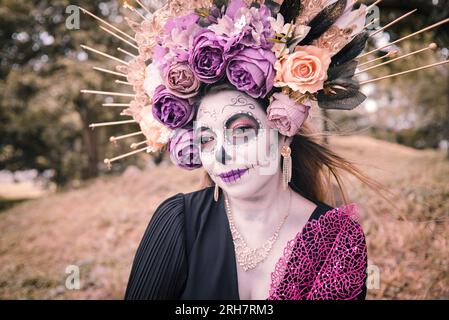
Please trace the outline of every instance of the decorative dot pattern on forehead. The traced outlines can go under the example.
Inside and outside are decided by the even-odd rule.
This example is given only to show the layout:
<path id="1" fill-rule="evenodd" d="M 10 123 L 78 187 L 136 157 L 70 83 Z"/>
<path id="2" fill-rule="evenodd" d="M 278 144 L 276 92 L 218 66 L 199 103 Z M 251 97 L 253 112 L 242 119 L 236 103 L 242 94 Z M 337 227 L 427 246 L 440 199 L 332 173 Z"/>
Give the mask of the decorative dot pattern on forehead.
<path id="1" fill-rule="evenodd" d="M 223 106 L 222 110 L 222 114 L 224 112 L 225 108 L 230 107 L 239 107 L 246 106 L 250 109 L 254 110 L 256 107 L 255 105 L 252 101 L 248 101 L 248 100 L 244 95 L 240 94 L 236 97 L 231 99 L 231 103 L 227 105 Z"/>
<path id="2" fill-rule="evenodd" d="M 206 109 L 202 108 L 201 107 L 199 114 L 199 115 L 203 114 L 207 114 L 208 115 L 216 121 L 217 119 L 217 114 L 215 110 L 212 111 L 212 112 Z"/>

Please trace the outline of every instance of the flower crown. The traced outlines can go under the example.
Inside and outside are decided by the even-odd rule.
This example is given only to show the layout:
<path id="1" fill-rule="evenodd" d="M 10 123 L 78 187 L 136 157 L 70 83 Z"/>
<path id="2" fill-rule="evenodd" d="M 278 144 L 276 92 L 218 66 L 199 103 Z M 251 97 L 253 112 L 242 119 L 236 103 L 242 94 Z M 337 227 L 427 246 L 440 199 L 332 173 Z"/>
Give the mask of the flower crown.
<path id="1" fill-rule="evenodd" d="M 308 116 L 309 110 L 314 104 L 325 109 L 350 110 L 361 104 L 367 97 L 359 91 L 360 82 L 354 77 L 358 63 L 356 59 L 365 47 L 369 34 L 365 29 L 366 15 L 369 8 L 362 4 L 358 9 L 353 9 L 354 0 L 259 0 L 204 0 L 171 1 L 152 13 L 137 1 L 150 14 L 139 23 L 127 20 L 135 34 L 134 38 L 118 29 L 84 9 L 81 9 L 110 28 L 102 28 L 137 49 L 137 55 L 121 50 L 133 58 L 129 62 L 119 59 L 85 46 L 82 47 L 120 62 L 116 72 L 98 68 L 98 70 L 127 77 L 127 85 L 133 86 L 135 94 L 118 94 L 134 98 L 122 113 L 134 119 L 120 123 L 138 122 L 146 140 L 131 147 L 146 144 L 144 148 L 104 161 L 109 165 L 114 161 L 143 150 L 150 152 L 163 151 L 167 146 L 174 164 L 187 169 L 194 169 L 201 166 L 198 149 L 194 144 L 192 124 L 196 110 L 194 99 L 201 91 L 201 87 L 225 81 L 241 91 L 256 99 L 269 99 L 270 104 L 267 110 L 268 123 L 283 135 L 294 136 Z M 94 91 L 93 93 L 114 94 Z"/>

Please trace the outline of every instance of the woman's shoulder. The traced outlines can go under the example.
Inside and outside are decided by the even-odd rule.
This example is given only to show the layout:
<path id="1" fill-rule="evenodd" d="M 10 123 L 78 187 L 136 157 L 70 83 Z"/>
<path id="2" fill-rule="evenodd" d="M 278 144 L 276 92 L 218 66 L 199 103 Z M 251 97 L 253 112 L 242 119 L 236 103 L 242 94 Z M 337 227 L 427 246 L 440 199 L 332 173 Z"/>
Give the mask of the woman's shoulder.
<path id="1" fill-rule="evenodd" d="M 186 193 L 183 194 L 186 202 L 186 205 L 189 205 L 191 203 L 200 203 L 207 202 L 213 199 L 214 187 L 205 187 L 205 188 L 198 190 Z"/>
<path id="2" fill-rule="evenodd" d="M 194 203 L 201 203 L 204 201 L 202 200 L 211 199 L 211 193 L 213 198 L 213 187 L 207 187 L 200 190 L 190 192 L 186 193 L 180 192 L 170 196 L 162 201 L 157 207 L 156 212 L 160 211 L 169 212 L 176 212 L 180 213 L 185 211 L 185 208 L 189 206 Z"/>
<path id="3" fill-rule="evenodd" d="M 349 223 L 358 225 L 361 229 L 360 222 L 360 214 L 358 205 L 354 202 L 346 204 L 342 204 L 334 207 L 320 201 L 314 201 L 317 206 L 310 217 L 310 221 L 315 220 L 321 221 L 321 224 L 325 222 L 338 221 L 342 222 L 342 224 L 338 224 L 339 226 L 343 226 Z"/>
<path id="4" fill-rule="evenodd" d="M 211 211 L 214 211 L 216 204 L 213 199 L 214 187 L 207 187 L 200 190 L 185 193 L 180 192 L 167 198 L 161 202 L 155 211 L 152 219 L 160 223 L 167 220 L 182 220 L 185 227 L 190 228 L 190 225 L 195 225 L 202 220 L 202 216 L 207 214 Z"/>

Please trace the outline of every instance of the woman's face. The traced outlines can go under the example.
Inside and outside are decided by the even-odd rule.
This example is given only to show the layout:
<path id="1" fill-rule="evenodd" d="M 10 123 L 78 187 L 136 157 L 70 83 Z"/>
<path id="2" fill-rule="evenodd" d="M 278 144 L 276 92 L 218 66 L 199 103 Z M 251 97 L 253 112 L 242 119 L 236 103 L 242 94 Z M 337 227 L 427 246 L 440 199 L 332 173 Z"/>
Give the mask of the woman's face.
<path id="1" fill-rule="evenodd" d="M 204 168 L 209 174 L 212 180 L 231 196 L 238 197 L 243 197 L 254 194 L 262 187 L 279 177 L 280 150 L 284 142 L 280 142 L 280 134 L 268 126 L 265 112 L 257 101 L 244 93 L 234 90 L 227 89 L 207 95 L 201 101 L 194 126 L 195 130 L 195 141 L 200 147 L 200 158 Z"/>

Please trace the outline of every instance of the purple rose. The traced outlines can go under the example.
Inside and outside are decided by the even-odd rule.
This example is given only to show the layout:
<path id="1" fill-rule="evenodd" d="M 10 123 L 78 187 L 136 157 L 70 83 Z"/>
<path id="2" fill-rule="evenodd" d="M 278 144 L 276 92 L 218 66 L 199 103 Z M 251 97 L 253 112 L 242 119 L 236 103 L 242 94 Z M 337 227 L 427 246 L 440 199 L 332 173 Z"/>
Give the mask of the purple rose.
<path id="1" fill-rule="evenodd" d="M 178 166 L 185 169 L 190 170 L 196 169 L 201 167 L 202 165 L 199 154 L 199 149 L 198 145 L 194 143 L 194 132 L 193 128 L 190 127 L 186 128 L 181 128 L 176 130 L 168 145 L 168 150 L 170 154 L 170 158 L 173 163 Z"/>
<path id="2" fill-rule="evenodd" d="M 269 126 L 274 129 L 277 129 L 282 135 L 291 137 L 297 134 L 300 128 L 309 115 L 310 106 L 296 102 L 289 97 L 289 96 L 282 93 L 276 93 L 272 95 L 273 100 L 267 110 L 267 117 Z"/>
<path id="3" fill-rule="evenodd" d="M 180 63 L 172 65 L 169 69 L 165 82 L 169 91 L 178 97 L 186 99 L 194 96 L 197 94 L 200 87 L 200 82 L 195 76 L 187 63 Z"/>
<path id="4" fill-rule="evenodd" d="M 159 85 L 155 90 L 153 100 L 152 113 L 156 120 L 160 122 L 164 125 L 171 129 L 174 129 L 182 127 L 187 124 L 193 119 L 194 113 L 194 109 L 192 105 L 186 100 L 175 96 L 163 85 Z"/>
<path id="5" fill-rule="evenodd" d="M 238 90 L 246 92 L 249 95 L 254 98 L 264 97 L 272 90 L 275 76 L 274 64 L 276 61 L 276 56 L 272 51 L 262 49 L 246 48 L 232 57 L 228 63 L 227 72 L 228 79 Z"/>
<path id="6" fill-rule="evenodd" d="M 199 79 L 203 82 L 210 84 L 216 82 L 222 78 L 224 74 L 226 66 L 226 61 L 224 57 L 224 50 L 222 41 L 218 38 L 216 34 L 210 30 L 203 29 L 194 38 L 192 47 L 189 53 L 189 63 L 193 71 L 197 77 Z"/>

